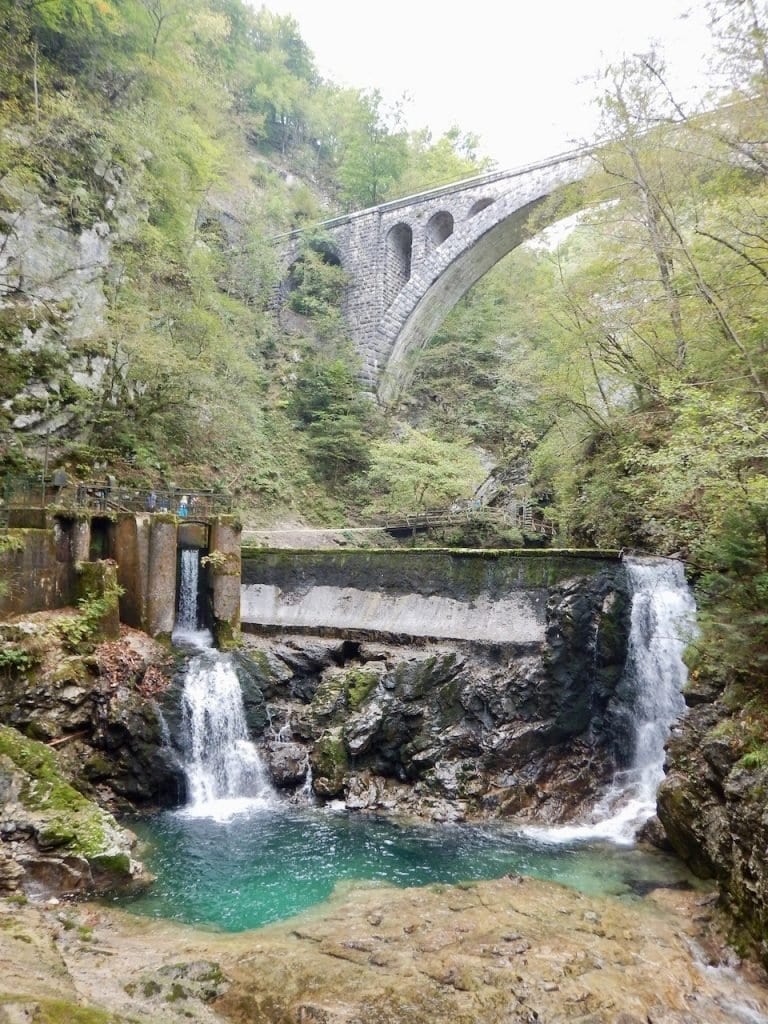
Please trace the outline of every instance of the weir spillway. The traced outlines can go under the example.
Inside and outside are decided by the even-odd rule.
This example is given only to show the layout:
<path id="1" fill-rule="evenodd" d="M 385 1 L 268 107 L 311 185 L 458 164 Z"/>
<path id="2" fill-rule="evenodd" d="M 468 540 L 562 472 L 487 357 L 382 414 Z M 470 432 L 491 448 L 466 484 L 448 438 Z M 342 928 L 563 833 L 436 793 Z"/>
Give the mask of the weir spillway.
<path id="1" fill-rule="evenodd" d="M 619 552 L 606 551 L 547 552 L 422 549 L 323 551 L 251 549 L 243 551 L 241 601 L 242 629 L 253 632 L 310 632 L 366 638 L 461 640 L 491 643 L 539 644 L 545 640 L 548 602 L 552 588 L 573 579 L 601 575 L 612 577 L 623 571 Z"/>

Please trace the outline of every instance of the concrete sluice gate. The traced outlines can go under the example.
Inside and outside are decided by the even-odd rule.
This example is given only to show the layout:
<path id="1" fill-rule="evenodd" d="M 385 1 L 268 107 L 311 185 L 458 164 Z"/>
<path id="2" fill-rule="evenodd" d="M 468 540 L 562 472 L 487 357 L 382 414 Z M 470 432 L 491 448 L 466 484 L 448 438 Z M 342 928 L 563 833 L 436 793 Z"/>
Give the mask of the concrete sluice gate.
<path id="1" fill-rule="evenodd" d="M 82 565 L 106 560 L 115 563 L 119 595 L 120 622 L 156 637 L 171 637 L 180 604 L 182 572 L 185 558 L 196 565 L 199 626 L 210 628 L 216 640 L 226 646 L 240 628 L 240 526 L 232 516 L 219 516 L 184 522 L 172 513 L 67 514 L 43 509 L 24 509 L 25 517 L 10 525 L 9 533 L 17 536 L 19 544 L 0 554 L 0 573 L 15 582 L 0 598 L 0 616 L 43 610 L 52 610 L 75 604 L 81 595 Z"/>

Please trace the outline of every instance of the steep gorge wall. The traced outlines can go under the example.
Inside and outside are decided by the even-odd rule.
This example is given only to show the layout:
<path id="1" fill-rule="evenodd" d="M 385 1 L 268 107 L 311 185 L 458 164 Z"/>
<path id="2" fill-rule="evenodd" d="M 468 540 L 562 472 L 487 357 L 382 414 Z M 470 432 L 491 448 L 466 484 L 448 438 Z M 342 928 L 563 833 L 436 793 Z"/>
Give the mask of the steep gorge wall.
<path id="1" fill-rule="evenodd" d="M 686 690 L 687 713 L 673 733 L 668 746 L 666 776 L 658 792 L 658 814 L 674 850 L 698 876 L 717 880 L 723 903 L 735 922 L 735 940 L 742 950 L 756 952 L 768 968 L 768 816 L 765 809 L 768 790 L 768 768 L 761 744 L 764 726 L 761 722 L 760 701 L 746 701 L 744 693 L 705 672 L 694 678 Z"/>

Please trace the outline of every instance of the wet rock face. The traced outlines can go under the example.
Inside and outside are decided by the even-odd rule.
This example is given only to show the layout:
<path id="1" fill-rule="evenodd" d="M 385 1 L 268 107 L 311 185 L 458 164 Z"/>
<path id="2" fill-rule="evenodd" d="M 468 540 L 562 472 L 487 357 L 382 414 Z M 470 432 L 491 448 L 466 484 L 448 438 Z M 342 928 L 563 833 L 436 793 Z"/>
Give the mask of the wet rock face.
<path id="1" fill-rule="evenodd" d="M 80 655 L 67 650 L 56 630 L 55 617 L 42 613 L 27 617 L 23 631 L 13 641 L 17 646 L 23 643 L 31 656 L 31 667 L 7 674 L 0 689 L 0 722 L 13 726 L 25 735 L 55 745 L 60 754 L 63 768 L 84 790 L 117 809 L 127 809 L 136 805 L 174 805 L 184 797 L 183 773 L 175 755 L 165 742 L 160 704 L 169 688 L 166 651 L 139 632 L 125 629 L 120 640 L 99 645 L 92 655 Z"/>
<path id="2" fill-rule="evenodd" d="M 690 709 L 673 734 L 668 746 L 667 773 L 658 793 L 658 815 L 674 850 L 699 876 L 717 879 L 723 901 L 733 915 L 744 948 L 753 948 L 768 967 L 768 863 L 764 852 L 768 849 L 768 817 L 765 810 L 768 791 L 768 769 L 746 756 L 755 737 L 748 716 L 735 709 L 733 701 L 721 699 L 719 686 L 694 678 L 690 694 L 685 695 Z"/>
<path id="3" fill-rule="evenodd" d="M 615 723 L 618 717 L 616 687 L 624 665 L 629 625 L 629 600 L 620 570 L 615 575 L 567 581 L 552 590 L 547 611 L 547 641 L 543 644 L 483 644 L 443 642 L 411 647 L 297 637 L 279 642 L 250 636 L 235 660 L 255 738 L 280 730 L 308 753 L 315 793 L 322 798 L 343 798 L 349 807 L 406 811 L 449 820 L 469 814 L 510 814 L 562 821 L 593 800 L 616 766 Z M 286 769 L 267 742 L 267 758 L 277 785 L 285 785 Z M 263 717 L 270 723 L 258 730 Z"/>
<path id="4" fill-rule="evenodd" d="M 278 788 L 287 789 L 294 788 L 305 780 L 309 765 L 306 747 L 301 744 L 291 742 L 267 744 L 267 762 L 271 778 Z"/>

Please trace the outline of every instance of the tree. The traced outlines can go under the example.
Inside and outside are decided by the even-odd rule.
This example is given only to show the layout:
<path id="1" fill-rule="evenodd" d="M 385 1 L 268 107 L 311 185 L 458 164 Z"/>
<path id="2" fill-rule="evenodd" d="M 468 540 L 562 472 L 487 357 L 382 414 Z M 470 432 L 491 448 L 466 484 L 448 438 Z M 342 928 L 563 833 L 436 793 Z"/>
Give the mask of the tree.
<path id="1" fill-rule="evenodd" d="M 407 163 L 398 182 L 398 189 L 404 194 L 411 194 L 474 176 L 489 170 L 492 162 L 485 158 L 479 158 L 477 151 L 479 142 L 476 136 L 462 133 L 457 126 L 453 126 L 438 139 L 434 141 L 428 129 L 410 132 Z"/>
<path id="2" fill-rule="evenodd" d="M 485 475 L 478 456 L 465 444 L 458 442 L 446 442 L 427 434 L 406 426 L 397 439 L 379 441 L 372 446 L 370 468 L 365 482 L 371 495 L 368 509 L 375 514 L 383 512 L 411 514 L 422 512 L 429 508 L 445 508 L 458 499 L 470 497 Z"/>
<path id="3" fill-rule="evenodd" d="M 402 175 L 408 159 L 407 136 L 402 126 L 402 109 L 398 106 L 386 109 L 379 90 L 360 95 L 363 101 L 353 122 L 346 127 L 344 134 L 344 148 L 338 175 L 341 186 L 341 197 L 346 209 L 376 205 L 386 199 Z"/>
<path id="4" fill-rule="evenodd" d="M 190 5 L 188 0 L 141 0 L 141 4 L 145 11 L 149 20 L 151 28 L 150 37 L 150 53 L 153 59 L 156 58 L 160 37 L 167 29 L 172 22 L 179 19 L 188 17 L 190 12 Z"/>
<path id="5" fill-rule="evenodd" d="M 356 372 L 357 361 L 348 347 L 338 346 L 330 353 L 312 352 L 305 357 L 298 371 L 291 403 L 294 416 L 307 441 L 307 450 L 316 473 L 333 487 L 366 470 L 369 463 L 371 441 L 377 430 L 377 412 L 373 402 L 363 394 Z"/>

